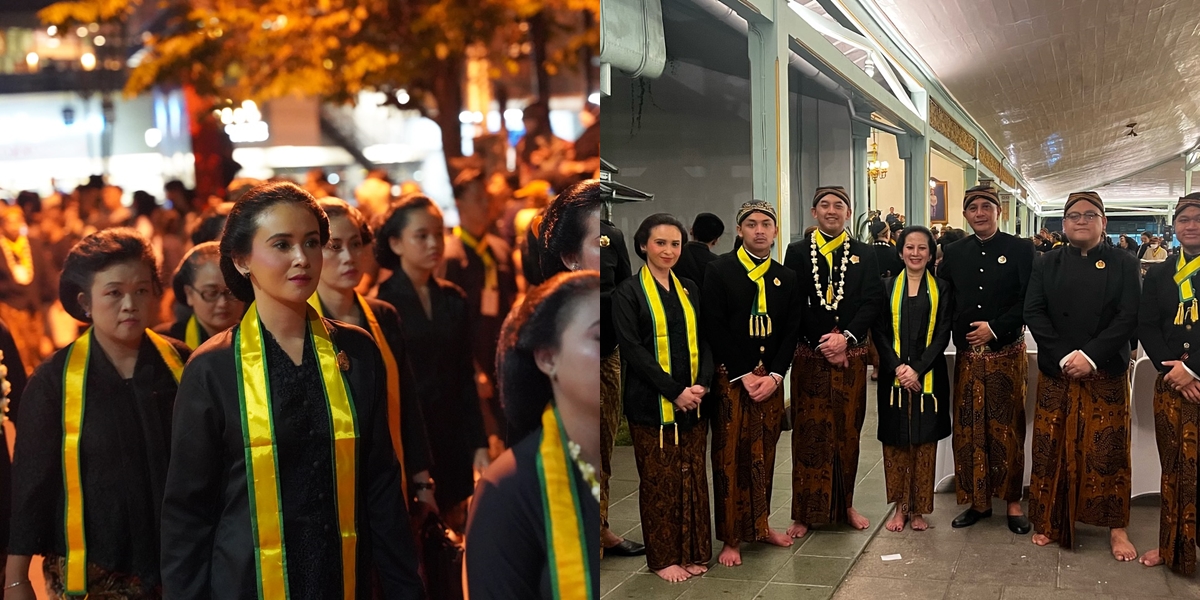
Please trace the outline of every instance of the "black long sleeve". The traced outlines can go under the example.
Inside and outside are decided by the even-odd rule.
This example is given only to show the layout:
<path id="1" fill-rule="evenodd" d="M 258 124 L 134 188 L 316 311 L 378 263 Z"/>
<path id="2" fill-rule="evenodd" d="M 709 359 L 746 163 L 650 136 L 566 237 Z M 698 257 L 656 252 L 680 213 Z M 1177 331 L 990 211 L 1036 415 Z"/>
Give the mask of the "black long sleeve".
<path id="1" fill-rule="evenodd" d="M 1067 350 L 1062 347 L 1061 339 L 1048 313 L 1048 307 L 1045 289 L 1044 272 L 1050 255 L 1044 254 L 1036 259 L 1034 263 L 1025 300 L 1023 316 L 1026 325 L 1037 342 L 1039 352 L 1051 357 L 1053 364 L 1057 365 L 1071 350 Z"/>
<path id="2" fill-rule="evenodd" d="M 1164 372 L 1169 370 L 1162 365 L 1164 361 L 1180 359 L 1171 352 L 1163 330 L 1163 323 L 1168 319 L 1161 307 L 1167 304 L 1160 295 L 1156 269 L 1160 267 L 1156 265 L 1147 273 L 1142 290 L 1138 318 L 1137 336 L 1146 354 L 1153 362 L 1157 371 Z M 1170 298 L 1172 303 L 1177 298 Z M 1188 363 L 1189 368 L 1194 368 Z"/>
<path id="3" fill-rule="evenodd" d="M 1136 332 L 1138 324 L 1138 315 L 1140 296 L 1140 285 L 1137 262 L 1129 260 L 1113 261 L 1122 267 L 1123 284 L 1116 315 L 1104 325 L 1103 329 L 1080 349 L 1099 364 L 1107 357 L 1117 353 L 1122 346 L 1127 348 L 1130 339 Z"/>
<path id="4" fill-rule="evenodd" d="M 670 374 L 663 370 L 655 355 L 642 345 L 641 327 L 639 323 L 640 303 L 645 306 L 645 299 L 636 280 L 619 286 L 613 295 L 613 319 L 621 354 L 622 361 L 641 378 L 648 382 L 663 396 L 672 402 L 682 393 L 687 386 L 675 380 Z M 682 293 L 682 289 L 675 292 Z"/>
<path id="5" fill-rule="evenodd" d="M 917 373 L 923 375 L 935 366 L 939 360 L 944 361 L 944 354 L 950 340 L 951 332 L 951 313 L 949 308 L 952 304 L 951 293 L 947 285 L 939 285 L 939 304 L 934 318 L 936 319 L 933 336 L 930 344 L 926 346 L 919 360 L 910 365 Z"/>
<path id="6" fill-rule="evenodd" d="M 734 339 L 730 326 L 728 299 L 720 274 L 716 267 L 718 263 L 715 261 L 707 265 L 701 295 L 705 310 L 700 314 L 701 338 L 707 340 L 727 340 Z M 714 364 L 728 367 L 730 377 L 736 377 L 752 369 L 753 365 L 748 368 L 742 367 L 746 360 L 740 360 L 726 343 L 711 346 Z"/>
<path id="7" fill-rule="evenodd" d="M 997 339 L 1004 339 L 1018 334 L 1021 327 L 1025 324 L 1024 318 L 1024 306 L 1018 301 L 988 323 Z M 1010 260 L 1016 261 L 1020 286 L 1020 298 L 1026 297 L 1031 280 L 1034 258 L 1034 251 L 1032 243 L 1018 239 L 1012 248 L 1015 255 Z"/>
<path id="8" fill-rule="evenodd" d="M 863 276 L 863 300 L 853 319 L 844 329 L 853 335 L 858 342 L 866 342 L 872 325 L 882 311 L 885 300 L 885 294 L 882 279 L 878 277 Z M 861 258 L 863 267 L 867 274 L 879 272 L 878 260 L 875 252 L 862 252 Z"/>
<path id="9" fill-rule="evenodd" d="M 221 519 L 222 499 L 226 475 L 220 461 L 213 459 L 224 455 L 224 415 L 219 405 L 217 390 L 210 378 L 214 374 L 211 369 L 190 365 L 184 370 L 174 408 L 172 450 L 163 501 L 161 533 L 161 563 L 164 597 L 203 600 L 212 598 L 209 567 L 211 562 L 218 523 Z"/>

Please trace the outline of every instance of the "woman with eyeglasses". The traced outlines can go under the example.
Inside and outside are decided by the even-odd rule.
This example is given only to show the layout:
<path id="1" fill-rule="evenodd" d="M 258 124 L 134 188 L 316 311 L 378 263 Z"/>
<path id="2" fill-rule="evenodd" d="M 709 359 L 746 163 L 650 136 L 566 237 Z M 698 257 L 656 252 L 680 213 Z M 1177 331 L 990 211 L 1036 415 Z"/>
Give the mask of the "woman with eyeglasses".
<path id="1" fill-rule="evenodd" d="M 177 302 L 186 303 L 194 312 L 189 318 L 158 326 L 155 331 L 185 342 L 193 350 L 215 334 L 233 326 L 243 315 L 245 304 L 237 298 L 225 283 L 220 271 L 219 262 L 220 255 L 218 242 L 206 242 L 193 247 L 184 257 L 173 275 L 172 286 Z"/>
<path id="2" fill-rule="evenodd" d="M 89 595 L 94 598 L 161 599 L 159 520 L 168 465 L 173 410 L 179 378 L 190 349 L 145 327 L 161 292 L 156 261 L 147 240 L 134 229 L 114 228 L 89 235 L 70 250 L 60 278 L 60 300 L 71 317 L 91 324 L 84 334 L 41 364 L 30 379 L 20 402 L 21 435 L 17 437 L 13 467 L 12 519 L 7 558 L 5 599 L 32 600 L 35 596 L 28 573 L 32 555 L 41 555 L 48 598 Z"/>
<path id="3" fill-rule="evenodd" d="M 406 500 L 412 500 L 413 496 L 436 510 L 434 483 L 428 471 L 432 462 L 414 375 L 407 359 L 400 317 L 393 306 L 381 300 L 366 298 L 356 292 L 365 270 L 364 261 L 369 260 L 373 233 L 361 212 L 338 198 L 324 198 L 318 202 L 329 219 L 330 238 L 323 250 L 324 264 L 316 294 L 310 297 L 310 303 L 323 316 L 363 328 L 376 340 L 385 364 L 388 389 L 388 428 L 402 471 L 402 484 L 406 490 Z"/>

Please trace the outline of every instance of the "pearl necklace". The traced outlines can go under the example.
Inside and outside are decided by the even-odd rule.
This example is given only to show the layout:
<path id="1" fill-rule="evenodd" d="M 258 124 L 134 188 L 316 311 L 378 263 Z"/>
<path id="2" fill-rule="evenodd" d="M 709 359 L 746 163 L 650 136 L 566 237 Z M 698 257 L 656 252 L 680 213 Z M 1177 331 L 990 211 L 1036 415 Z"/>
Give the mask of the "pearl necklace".
<path id="1" fill-rule="evenodd" d="M 818 267 L 819 251 L 817 243 L 817 231 L 814 231 L 810 239 L 812 263 L 812 274 L 815 288 L 820 305 L 832 311 L 837 311 L 839 305 L 844 296 L 845 275 L 850 255 L 850 236 L 846 235 L 842 248 L 843 252 L 840 265 L 838 282 L 835 291 L 834 300 L 832 304 L 827 303 L 819 279 L 819 271 Z M 833 275 L 831 271 L 830 276 L 832 282 Z"/>
<path id="2" fill-rule="evenodd" d="M 596 475 L 596 470 L 594 466 L 586 461 L 580 458 L 581 448 L 578 444 L 572 441 L 568 441 L 568 447 L 571 455 L 577 467 L 591 488 L 592 495 L 599 501 L 600 497 L 600 485 Z"/>

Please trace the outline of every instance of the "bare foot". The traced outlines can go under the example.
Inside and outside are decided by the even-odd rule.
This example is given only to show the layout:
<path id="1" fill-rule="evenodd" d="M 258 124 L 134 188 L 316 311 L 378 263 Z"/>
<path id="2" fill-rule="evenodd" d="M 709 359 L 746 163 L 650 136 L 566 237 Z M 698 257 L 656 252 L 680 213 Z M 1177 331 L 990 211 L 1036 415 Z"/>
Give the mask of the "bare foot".
<path id="1" fill-rule="evenodd" d="M 678 565 L 672 565 L 654 572 L 664 580 L 673 583 L 681 582 L 688 579 L 693 575 L 689 571 Z"/>
<path id="2" fill-rule="evenodd" d="M 764 543 L 782 547 L 789 547 L 793 545 L 793 540 L 789 535 L 773 530 L 769 530 L 767 537 L 762 540 Z"/>
<path id="3" fill-rule="evenodd" d="M 1023 512 L 1019 501 L 1015 502 L 1009 502 L 1007 506 L 1007 516 L 1022 516 Z"/>
<path id="4" fill-rule="evenodd" d="M 847 520 L 850 525 L 856 529 L 863 530 L 867 529 L 870 524 L 868 519 L 859 514 L 857 510 L 852 507 L 847 509 Z"/>
<path id="5" fill-rule="evenodd" d="M 1116 560 L 1124 562 L 1135 560 L 1137 557 L 1137 551 L 1129 539 L 1125 528 L 1112 528 L 1110 532 L 1110 541 L 1113 555 Z"/>
<path id="6" fill-rule="evenodd" d="M 809 530 L 808 526 L 799 522 L 794 522 L 786 531 L 787 535 L 792 538 L 801 538 L 805 536 Z"/>
<path id="7" fill-rule="evenodd" d="M 927 530 L 929 526 L 927 522 L 922 515 L 911 515 L 911 521 L 910 526 L 913 531 L 923 531 Z"/>
<path id="8" fill-rule="evenodd" d="M 698 576 L 703 574 L 707 572 L 708 568 L 706 564 L 696 563 L 692 563 L 694 564 L 684 565 L 684 569 L 689 573 L 694 576 Z"/>
<path id="9" fill-rule="evenodd" d="M 717 559 L 719 563 L 727 567 L 737 566 L 742 564 L 739 548 L 737 544 L 732 544 L 725 543 Z"/>
<path id="10" fill-rule="evenodd" d="M 1041 546 L 1045 546 L 1050 544 L 1051 540 L 1046 536 L 1040 533 L 1036 533 L 1031 537 L 1031 541 L 1036 545 Z"/>
<path id="11" fill-rule="evenodd" d="M 885 527 L 888 531 L 895 532 L 899 532 L 903 530 L 906 521 L 906 517 L 898 507 L 894 512 L 893 516 L 885 523 Z"/>
<path id="12" fill-rule="evenodd" d="M 1164 564 L 1164 560 L 1162 559 L 1158 548 L 1154 548 L 1146 553 L 1140 558 L 1140 562 L 1147 567 L 1151 567 Z"/>
<path id="13" fill-rule="evenodd" d="M 601 531 L 601 543 L 604 548 L 610 548 L 619 544 L 625 540 L 623 538 L 615 534 L 605 527 Z"/>

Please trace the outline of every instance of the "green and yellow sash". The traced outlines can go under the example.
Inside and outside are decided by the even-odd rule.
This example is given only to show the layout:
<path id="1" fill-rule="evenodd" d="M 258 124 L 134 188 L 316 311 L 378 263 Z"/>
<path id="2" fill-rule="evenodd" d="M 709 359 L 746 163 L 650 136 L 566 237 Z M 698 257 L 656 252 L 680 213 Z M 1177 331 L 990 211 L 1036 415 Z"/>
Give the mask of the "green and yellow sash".
<path id="1" fill-rule="evenodd" d="M 749 336 L 755 338 L 765 338 L 770 336 L 772 332 L 772 324 L 768 312 L 766 292 L 764 277 L 772 262 L 769 258 L 760 264 L 756 265 L 744 248 L 739 246 L 736 254 L 739 261 L 746 271 L 748 276 L 757 286 L 756 302 L 752 308 L 749 320 Z"/>
<path id="2" fill-rule="evenodd" d="M 93 335 L 91 327 L 68 348 L 63 383 L 63 467 L 65 490 L 64 506 L 65 510 L 66 556 L 63 570 L 64 588 L 67 595 L 87 595 L 87 553 L 85 529 L 80 444 L 86 400 L 86 381 Z M 182 374 L 183 361 L 176 349 L 155 332 L 148 329 L 144 332 L 156 349 L 178 385 Z"/>
<path id="3" fill-rule="evenodd" d="M 1185 260 L 1184 253 L 1180 251 L 1174 276 L 1174 281 L 1178 287 L 1180 302 L 1174 322 L 1175 325 L 1183 325 L 1185 318 L 1185 304 L 1191 302 L 1189 314 L 1190 321 L 1194 323 L 1200 321 L 1200 309 L 1197 304 L 1191 279 L 1200 269 L 1200 255 L 1190 261 Z"/>
<path id="4" fill-rule="evenodd" d="M 595 600 L 590 571 L 587 565 L 587 548 L 591 541 L 591 534 L 584 526 L 579 494 L 571 471 L 575 468 L 566 441 L 567 437 L 559 414 L 553 405 L 547 405 L 542 416 L 543 427 L 537 460 L 538 473 L 541 485 L 552 594 L 555 600 Z"/>
<path id="5" fill-rule="evenodd" d="M 833 255 L 845 243 L 847 236 L 847 232 L 843 231 L 839 236 L 831 239 L 827 239 L 818 228 L 813 232 L 819 248 L 819 252 L 826 260 L 829 270 L 829 274 L 826 291 L 826 304 L 832 304 L 834 300 L 834 288 L 833 286 L 835 270 L 833 262 Z"/>
<path id="6" fill-rule="evenodd" d="M 660 366 L 668 375 L 672 375 L 669 333 L 664 306 L 655 280 L 647 267 L 643 265 L 639 277 L 650 311 L 654 328 L 656 357 Z M 672 271 L 670 276 L 684 313 L 689 354 L 690 375 L 688 379 L 689 385 L 694 384 L 699 368 L 699 351 L 695 310 L 683 286 Z M 673 400 L 659 395 L 660 419 L 660 449 L 663 445 L 663 427 L 670 425 L 675 426 L 675 442 L 678 446 L 678 426 L 675 419 Z"/>
<path id="7" fill-rule="evenodd" d="M 281 494 L 279 486 L 271 398 L 263 337 L 256 306 L 252 302 L 234 335 L 235 356 L 245 452 L 246 480 L 248 486 L 252 531 L 255 542 L 255 559 L 258 578 L 258 598 L 275 600 L 289 598 Z M 344 599 L 354 599 L 356 584 L 356 552 L 355 499 L 358 426 L 351 403 L 349 386 L 340 372 L 339 353 L 316 310 L 309 310 L 309 335 L 319 368 L 328 405 L 333 438 L 330 444 L 334 467 L 331 476 L 335 486 L 341 546 Z"/>
<path id="8" fill-rule="evenodd" d="M 468 247 L 475 252 L 484 264 L 485 272 L 484 289 L 498 289 L 498 271 L 496 262 L 488 251 L 488 246 L 461 228 L 456 226 L 453 230 L 455 235 Z"/>
<path id="9" fill-rule="evenodd" d="M 902 302 L 906 295 L 907 277 L 902 275 L 895 278 L 891 295 L 893 349 L 897 357 L 902 359 L 901 350 L 901 318 Z M 930 302 L 930 310 L 926 335 L 926 349 L 932 343 L 939 300 L 939 293 L 936 281 L 931 273 L 926 269 L 925 276 L 925 281 Z M 937 398 L 933 396 L 933 370 L 932 368 L 923 376 L 923 396 L 933 397 L 934 411 L 937 412 Z M 900 384 L 898 379 L 894 379 L 891 401 L 895 402 Z M 901 402 L 904 397 L 901 393 Z M 924 404 L 922 400 L 921 411 Z"/>
<path id="10" fill-rule="evenodd" d="M 185 343 L 190 349 L 195 350 L 201 343 L 201 333 L 200 326 L 196 317 L 193 314 L 189 319 L 186 327 L 185 336 Z"/>
<path id="11" fill-rule="evenodd" d="M 399 368 L 394 355 L 375 316 L 365 298 L 356 292 L 355 295 L 367 323 L 369 330 L 381 352 L 385 368 L 388 396 L 388 423 L 390 436 L 401 470 L 401 482 L 406 502 L 408 501 L 408 481 L 405 469 L 404 450 L 401 439 L 401 418 Z M 318 294 L 314 293 L 308 301 L 321 317 L 325 316 Z"/>

